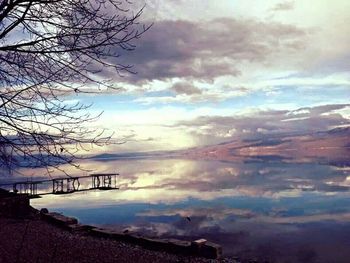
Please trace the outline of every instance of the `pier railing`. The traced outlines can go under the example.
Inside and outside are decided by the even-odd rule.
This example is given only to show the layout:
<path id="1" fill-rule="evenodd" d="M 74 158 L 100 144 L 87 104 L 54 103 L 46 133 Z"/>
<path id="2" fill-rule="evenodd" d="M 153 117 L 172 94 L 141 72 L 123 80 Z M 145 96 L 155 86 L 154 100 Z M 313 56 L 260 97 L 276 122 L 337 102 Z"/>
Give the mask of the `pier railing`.
<path id="1" fill-rule="evenodd" d="M 28 194 L 31 198 L 42 196 L 40 195 L 55 194 L 68 194 L 76 192 L 86 191 L 93 190 L 106 190 L 119 189 L 116 185 L 117 181 L 117 177 L 118 173 L 102 173 L 100 174 L 92 174 L 85 176 L 70 177 L 66 177 L 47 179 L 41 180 L 23 181 L 10 183 L 0 184 L 0 188 L 7 188 L 14 193 L 23 193 Z M 89 180 L 90 178 L 92 182 L 83 184 L 82 181 Z M 45 185 L 43 184 L 47 184 L 47 187 L 41 190 L 40 186 Z"/>

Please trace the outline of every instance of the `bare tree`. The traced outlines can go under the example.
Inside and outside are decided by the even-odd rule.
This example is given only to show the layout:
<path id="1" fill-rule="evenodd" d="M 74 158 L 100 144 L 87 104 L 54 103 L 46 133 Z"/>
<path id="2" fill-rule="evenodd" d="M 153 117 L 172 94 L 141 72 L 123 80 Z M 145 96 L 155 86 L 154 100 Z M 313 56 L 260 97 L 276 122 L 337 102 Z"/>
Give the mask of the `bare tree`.
<path id="1" fill-rule="evenodd" d="M 107 68 L 115 70 L 116 74 L 131 72 L 131 66 L 116 63 L 119 56 L 135 48 L 134 43 L 149 27 L 139 22 L 143 9 L 131 11 L 132 3 L 126 0 L 0 0 L 0 166 L 11 168 L 15 165 L 37 167 L 59 168 L 61 164 L 68 163 L 78 167 L 74 162 L 77 152 L 87 144 L 105 144 L 111 136 L 104 136 L 100 130 L 88 128 L 87 123 L 94 121 L 98 116 L 91 116 L 86 113 L 89 105 L 67 103 L 64 98 L 72 94 L 86 91 L 85 87 L 92 84 L 98 88 L 113 88 L 113 83 L 105 79 L 101 79 L 97 73 Z"/>

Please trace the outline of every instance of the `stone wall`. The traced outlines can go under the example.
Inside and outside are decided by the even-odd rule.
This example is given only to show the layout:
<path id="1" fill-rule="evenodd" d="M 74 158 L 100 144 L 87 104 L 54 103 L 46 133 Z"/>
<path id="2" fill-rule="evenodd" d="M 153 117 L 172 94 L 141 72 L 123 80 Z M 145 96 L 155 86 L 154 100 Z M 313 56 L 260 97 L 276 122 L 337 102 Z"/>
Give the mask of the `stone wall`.
<path id="1" fill-rule="evenodd" d="M 174 239 L 168 239 L 150 238 L 134 233 L 127 231 L 122 232 L 109 229 L 98 228 L 93 226 L 79 224 L 77 219 L 71 217 L 67 217 L 61 214 L 53 212 L 49 213 L 47 209 L 40 211 L 42 219 L 59 226 L 66 228 L 73 232 L 77 231 L 99 237 L 107 238 L 120 241 L 132 243 L 151 250 L 156 250 L 165 251 L 176 254 L 191 255 L 203 257 L 211 259 L 219 259 L 222 255 L 222 249 L 220 245 L 208 241 L 204 239 L 200 239 L 192 242 Z"/>

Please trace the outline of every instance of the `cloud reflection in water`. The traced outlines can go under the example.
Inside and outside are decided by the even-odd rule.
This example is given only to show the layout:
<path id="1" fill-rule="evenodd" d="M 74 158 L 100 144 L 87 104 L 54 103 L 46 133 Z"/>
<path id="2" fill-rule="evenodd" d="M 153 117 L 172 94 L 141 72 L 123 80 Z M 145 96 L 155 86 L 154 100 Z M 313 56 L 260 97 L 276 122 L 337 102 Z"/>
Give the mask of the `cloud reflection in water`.
<path id="1" fill-rule="evenodd" d="M 348 237 L 350 233 L 349 179 L 350 173 L 349 169 L 315 163 L 284 163 L 278 160 L 259 162 L 249 162 L 245 160 L 234 162 L 200 161 L 169 159 L 157 160 L 146 159 L 144 160 L 126 160 L 122 161 L 108 160 L 90 162 L 90 166 L 101 167 L 101 172 L 118 171 L 121 175 L 119 182 L 121 189 L 117 191 L 83 193 L 63 197 L 49 196 L 32 202 L 37 207 L 45 207 L 71 215 L 77 216 L 84 223 L 107 225 L 111 227 L 127 228 L 153 235 L 189 239 L 203 237 L 222 244 L 227 255 L 237 255 L 243 258 L 257 258 L 281 262 L 343 262 L 350 254 L 347 249 L 350 245 Z"/>

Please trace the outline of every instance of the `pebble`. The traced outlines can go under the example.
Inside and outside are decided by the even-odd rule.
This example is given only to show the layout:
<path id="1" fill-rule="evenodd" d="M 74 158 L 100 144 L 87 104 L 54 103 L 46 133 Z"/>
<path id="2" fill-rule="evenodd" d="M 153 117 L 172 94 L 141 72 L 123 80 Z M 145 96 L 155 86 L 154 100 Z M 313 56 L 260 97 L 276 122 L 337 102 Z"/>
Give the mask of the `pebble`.
<path id="1" fill-rule="evenodd" d="M 33 263 L 38 262 L 74 263 L 78 262 L 89 263 L 102 262 L 106 263 L 113 262 L 123 263 L 140 262 L 149 262 L 153 263 L 162 262 L 214 263 L 218 262 L 229 263 L 239 263 L 233 259 L 212 260 L 187 256 L 183 256 L 162 252 L 148 250 L 138 246 L 108 239 L 98 238 L 77 233 L 72 233 L 50 224 L 38 218 L 20 220 L 16 219 L 0 218 L 0 262 L 12 263 L 13 262 Z"/>

